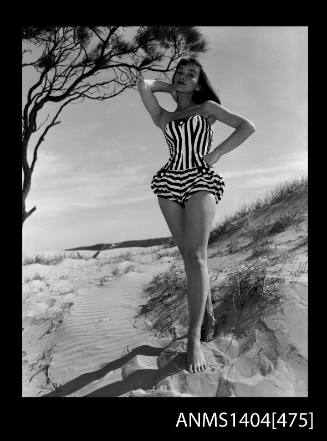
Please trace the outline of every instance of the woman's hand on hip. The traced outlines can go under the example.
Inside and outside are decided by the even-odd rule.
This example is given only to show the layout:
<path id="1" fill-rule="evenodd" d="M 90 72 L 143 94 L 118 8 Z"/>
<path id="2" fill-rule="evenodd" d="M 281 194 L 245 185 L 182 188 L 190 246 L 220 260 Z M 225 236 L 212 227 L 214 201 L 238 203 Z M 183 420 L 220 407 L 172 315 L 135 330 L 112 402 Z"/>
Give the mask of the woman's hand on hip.
<path id="1" fill-rule="evenodd" d="M 214 167 L 219 160 L 222 155 L 218 152 L 217 151 L 213 151 L 209 153 L 208 153 L 201 158 L 211 167 Z"/>
<path id="2" fill-rule="evenodd" d="M 202 158 L 206 164 L 210 166 L 211 167 L 212 167 L 216 164 L 212 161 L 211 153 L 207 153 L 209 154 L 204 155 Z"/>

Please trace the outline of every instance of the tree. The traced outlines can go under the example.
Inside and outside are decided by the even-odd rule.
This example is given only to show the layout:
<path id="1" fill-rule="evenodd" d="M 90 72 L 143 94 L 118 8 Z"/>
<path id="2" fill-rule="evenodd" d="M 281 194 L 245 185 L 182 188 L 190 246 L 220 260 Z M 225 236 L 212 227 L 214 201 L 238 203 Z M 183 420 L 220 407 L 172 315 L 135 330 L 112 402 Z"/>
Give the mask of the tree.
<path id="1" fill-rule="evenodd" d="M 23 69 L 32 69 L 36 77 L 35 83 L 29 88 L 23 108 L 22 121 L 22 160 L 23 178 L 22 201 L 22 227 L 27 218 L 35 211 L 36 207 L 26 211 L 26 199 L 31 187 L 32 176 L 37 159 L 38 150 L 50 129 L 59 123 L 58 118 L 64 108 L 69 104 L 81 102 L 85 99 L 104 100 L 120 95 L 125 89 L 136 87 L 138 81 L 145 71 L 158 72 L 166 77 L 176 66 L 179 59 L 184 56 L 195 56 L 207 50 L 207 42 L 197 28 L 190 26 L 142 26 L 138 27 L 102 26 L 95 27 L 85 26 L 22 26 L 22 47 Z M 27 154 L 32 134 L 40 130 L 40 135 L 32 148 L 33 158 L 29 164 Z M 38 121 L 43 113 L 49 113 L 42 122 Z"/>

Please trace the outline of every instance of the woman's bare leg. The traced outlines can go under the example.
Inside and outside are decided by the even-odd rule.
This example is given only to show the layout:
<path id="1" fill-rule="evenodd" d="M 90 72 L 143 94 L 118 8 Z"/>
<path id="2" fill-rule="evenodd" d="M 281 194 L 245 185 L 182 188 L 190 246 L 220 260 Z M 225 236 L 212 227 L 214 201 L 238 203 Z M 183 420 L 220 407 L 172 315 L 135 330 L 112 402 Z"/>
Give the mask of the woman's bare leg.
<path id="1" fill-rule="evenodd" d="M 158 197 L 158 202 L 163 215 L 166 221 L 173 238 L 184 260 L 185 258 L 185 218 L 184 214 L 186 209 L 176 202 L 162 197 Z"/>
<path id="2" fill-rule="evenodd" d="M 185 208 L 182 207 L 177 203 L 166 198 L 158 197 L 158 202 L 173 238 L 181 254 L 184 264 L 185 272 L 187 278 L 187 262 L 185 248 Z M 203 319 L 201 331 L 201 341 L 209 341 L 212 337 L 214 329 L 215 321 L 211 299 L 210 286 L 208 288 L 208 293 L 205 306 L 204 318 Z"/>
<path id="3" fill-rule="evenodd" d="M 203 321 L 206 303 L 209 291 L 209 277 L 207 263 L 207 251 L 208 241 L 213 220 L 215 216 L 216 206 L 214 195 L 205 191 L 199 191 L 190 197 L 185 206 L 185 253 L 188 290 L 189 322 L 187 357 L 187 367 L 190 372 L 200 372 L 204 370 L 206 366 L 206 361 L 202 351 L 200 342 L 201 334 L 201 326 Z"/>

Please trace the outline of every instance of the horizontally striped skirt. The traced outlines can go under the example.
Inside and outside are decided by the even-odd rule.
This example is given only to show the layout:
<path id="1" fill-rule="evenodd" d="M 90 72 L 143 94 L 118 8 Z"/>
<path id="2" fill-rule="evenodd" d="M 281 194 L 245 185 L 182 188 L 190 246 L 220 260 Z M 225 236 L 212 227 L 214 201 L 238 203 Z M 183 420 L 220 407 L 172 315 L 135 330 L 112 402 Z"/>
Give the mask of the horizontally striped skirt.
<path id="1" fill-rule="evenodd" d="M 222 177 L 216 172 L 203 160 L 203 166 L 180 170 L 167 169 L 167 164 L 158 171 L 153 177 L 151 183 L 151 188 L 156 195 L 162 197 L 175 201 L 184 207 L 187 200 L 196 192 L 204 190 L 212 193 L 215 197 L 216 205 L 221 200 L 224 190 L 225 184 Z"/>

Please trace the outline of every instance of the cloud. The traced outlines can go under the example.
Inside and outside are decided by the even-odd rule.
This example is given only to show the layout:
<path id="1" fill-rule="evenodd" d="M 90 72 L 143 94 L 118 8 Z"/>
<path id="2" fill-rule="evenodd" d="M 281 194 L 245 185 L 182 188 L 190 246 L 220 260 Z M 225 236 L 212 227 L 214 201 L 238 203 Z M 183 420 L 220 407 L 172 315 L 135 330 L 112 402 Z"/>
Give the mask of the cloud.
<path id="1" fill-rule="evenodd" d="M 119 205 L 130 204 L 147 200 L 152 199 L 153 199 L 153 194 L 149 192 L 148 194 L 144 194 L 143 196 L 137 196 L 133 198 L 122 198 L 110 201 L 108 205 Z"/>
<path id="2" fill-rule="evenodd" d="M 241 170 L 228 171 L 224 172 L 224 178 L 229 179 L 241 179 L 245 177 L 254 178 L 247 181 L 242 182 L 242 185 L 247 186 L 253 186 L 254 182 L 260 182 L 264 182 L 270 180 L 271 182 L 272 178 L 266 175 L 274 174 L 275 178 L 273 178 L 275 182 L 275 180 L 293 173 L 306 173 L 308 166 L 307 152 L 298 152 L 290 154 L 281 157 L 283 163 L 279 165 Z"/>
<path id="3" fill-rule="evenodd" d="M 299 178 L 305 175 L 305 173 L 295 173 L 297 172 L 292 173 L 288 171 L 286 171 L 277 175 L 267 176 L 263 176 L 250 179 L 241 184 L 243 188 L 251 188 L 260 189 L 273 187 L 286 181 L 293 178 Z"/>
<path id="4" fill-rule="evenodd" d="M 117 167 L 113 169 L 100 171 L 86 170 L 82 173 L 72 167 L 67 166 L 64 172 L 61 166 L 59 167 L 57 157 L 51 154 L 46 154 L 41 174 L 38 175 L 38 178 L 32 181 L 32 189 L 29 196 L 29 203 L 37 205 L 39 210 L 44 214 L 52 216 L 59 213 L 68 213 L 74 211 L 102 208 L 102 209 L 110 205 L 118 205 L 148 199 L 151 195 L 144 195 L 144 191 L 146 187 L 145 180 L 146 178 L 145 173 L 146 165 L 133 165 L 122 168 Z"/>

